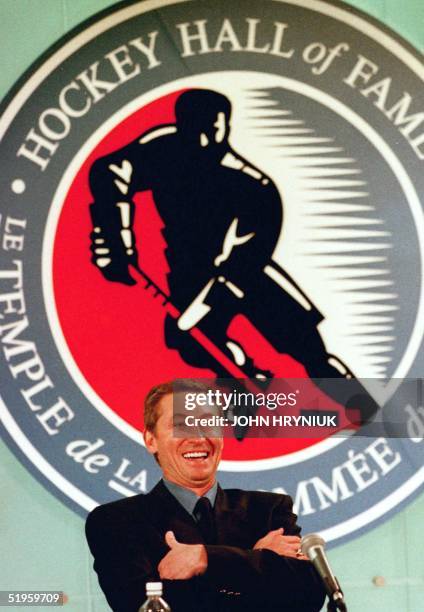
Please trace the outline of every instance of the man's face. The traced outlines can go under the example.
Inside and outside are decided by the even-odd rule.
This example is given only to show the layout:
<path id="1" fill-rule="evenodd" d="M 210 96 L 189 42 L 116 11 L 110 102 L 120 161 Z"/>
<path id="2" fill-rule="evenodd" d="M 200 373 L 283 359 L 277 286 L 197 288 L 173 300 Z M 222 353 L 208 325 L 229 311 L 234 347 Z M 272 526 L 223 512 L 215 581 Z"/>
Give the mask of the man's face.
<path id="1" fill-rule="evenodd" d="M 211 117 L 205 122 L 203 127 L 200 132 L 200 136 L 199 141 L 202 148 L 218 146 L 224 143 L 228 140 L 229 130 L 230 128 L 228 120 L 224 112 L 219 112 Z"/>
<path id="2" fill-rule="evenodd" d="M 193 437 L 174 437 L 173 408 L 173 398 L 171 394 L 167 394 L 160 401 L 158 407 L 160 415 L 154 432 L 145 431 L 145 441 L 147 450 L 151 453 L 157 453 L 159 462 L 165 478 L 181 486 L 188 488 L 200 488 L 214 483 L 215 476 L 222 453 L 223 445 L 223 438 Z"/>

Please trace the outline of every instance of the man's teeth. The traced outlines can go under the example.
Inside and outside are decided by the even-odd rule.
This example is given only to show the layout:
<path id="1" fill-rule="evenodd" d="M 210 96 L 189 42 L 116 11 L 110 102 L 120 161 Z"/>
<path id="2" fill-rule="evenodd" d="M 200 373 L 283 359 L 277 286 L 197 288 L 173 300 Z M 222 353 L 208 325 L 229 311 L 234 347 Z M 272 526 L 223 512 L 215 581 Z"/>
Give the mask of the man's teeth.
<path id="1" fill-rule="evenodd" d="M 206 458 L 207 458 L 209 453 L 205 451 L 196 451 L 194 452 L 187 452 L 183 454 L 183 457 L 187 459 Z"/>

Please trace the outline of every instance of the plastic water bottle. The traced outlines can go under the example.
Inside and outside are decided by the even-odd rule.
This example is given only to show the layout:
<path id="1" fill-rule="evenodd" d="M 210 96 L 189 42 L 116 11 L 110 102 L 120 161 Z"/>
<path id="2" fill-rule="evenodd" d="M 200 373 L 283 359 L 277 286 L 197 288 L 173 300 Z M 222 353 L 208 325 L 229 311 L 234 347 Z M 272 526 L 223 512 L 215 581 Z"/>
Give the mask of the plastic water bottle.
<path id="1" fill-rule="evenodd" d="M 146 585 L 146 594 L 147 598 L 144 604 L 140 607 L 139 612 L 169 612 L 172 610 L 162 597 L 163 591 L 162 582 L 147 582 Z"/>

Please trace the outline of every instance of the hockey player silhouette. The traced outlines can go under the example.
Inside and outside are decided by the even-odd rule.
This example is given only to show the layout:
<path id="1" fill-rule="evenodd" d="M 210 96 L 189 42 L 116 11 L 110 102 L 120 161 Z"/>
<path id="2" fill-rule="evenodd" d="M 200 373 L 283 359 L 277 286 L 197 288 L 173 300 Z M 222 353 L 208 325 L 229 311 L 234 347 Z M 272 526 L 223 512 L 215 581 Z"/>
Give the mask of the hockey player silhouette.
<path id="1" fill-rule="evenodd" d="M 147 190 L 152 192 L 155 204 L 164 225 L 163 235 L 167 244 L 166 257 L 170 270 L 168 281 L 172 302 L 182 314 L 177 320 L 168 315 L 165 322 L 165 339 L 168 348 L 177 349 L 185 363 L 214 371 L 218 377 L 228 377 L 228 371 L 186 332 L 196 326 L 249 377 L 261 380 L 272 377 L 272 372 L 259 369 L 241 344 L 228 336 L 227 330 L 235 315 L 243 314 L 278 352 L 288 354 L 302 364 L 310 377 L 322 379 L 322 389 L 345 406 L 355 397 L 361 396 L 361 404 L 352 406 L 361 410 L 362 420 L 369 418 L 378 408 L 345 364 L 337 357 L 328 353 L 317 327 L 323 317 L 300 288 L 272 258 L 282 228 L 283 208 L 279 192 L 271 179 L 232 148 L 229 142 L 231 105 L 227 97 L 207 89 L 193 89 L 180 94 L 175 105 L 176 123 L 158 126 L 142 134 L 125 147 L 97 160 L 90 170 L 90 186 L 94 201 L 90 206 L 93 223 L 92 244 L 92 261 L 107 280 L 131 285 L 137 283 L 131 274 L 131 268 L 138 270 L 138 256 L 133 226 L 135 207 L 132 198 L 136 193 Z M 327 379 L 342 379 L 350 382 L 345 386 L 327 384 Z M 273 279 L 277 274 L 279 285 Z"/>

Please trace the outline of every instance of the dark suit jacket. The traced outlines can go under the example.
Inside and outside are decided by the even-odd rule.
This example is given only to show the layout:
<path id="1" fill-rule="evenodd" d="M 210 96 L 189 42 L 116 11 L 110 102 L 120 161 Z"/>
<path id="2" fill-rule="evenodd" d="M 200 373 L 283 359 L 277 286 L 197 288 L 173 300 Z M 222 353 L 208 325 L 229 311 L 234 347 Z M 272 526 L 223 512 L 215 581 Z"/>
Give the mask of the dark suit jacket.
<path id="1" fill-rule="evenodd" d="M 208 568 L 204 575 L 187 580 L 164 581 L 164 597 L 174 612 L 210 612 L 243 610 L 291 612 L 316 612 L 321 609 L 326 595 L 313 566 L 309 562 L 280 556 L 269 550 L 252 550 L 253 545 L 270 530 L 283 527 L 285 535 L 299 535 L 300 529 L 296 523 L 297 516 L 292 513 L 292 500 L 289 496 L 258 492 L 248 492 L 234 489 L 224 490 L 219 487 L 215 504 L 215 512 L 218 536 L 216 545 L 206 545 Z M 157 565 L 169 550 L 164 541 L 165 532 L 172 529 L 178 541 L 189 544 L 204 543 L 194 520 L 160 481 L 151 492 L 97 507 L 88 517 L 86 525 L 87 540 L 95 559 L 94 566 L 101 586 L 112 609 L 117 612 L 136 612 L 145 599 L 145 582 L 159 579 Z"/>

